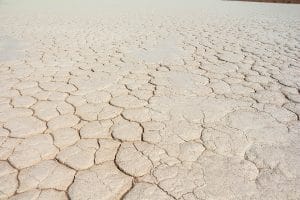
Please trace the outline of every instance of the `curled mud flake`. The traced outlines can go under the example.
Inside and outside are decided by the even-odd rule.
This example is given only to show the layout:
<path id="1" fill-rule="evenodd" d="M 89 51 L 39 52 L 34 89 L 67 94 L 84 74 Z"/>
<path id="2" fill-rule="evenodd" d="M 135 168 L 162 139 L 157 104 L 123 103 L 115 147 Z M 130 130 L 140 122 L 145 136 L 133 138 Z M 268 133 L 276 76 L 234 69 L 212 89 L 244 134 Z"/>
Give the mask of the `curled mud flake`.
<path id="1" fill-rule="evenodd" d="M 132 186 L 132 177 L 126 175 L 117 169 L 113 162 L 106 162 L 100 165 L 96 165 L 91 168 L 87 170 L 80 171 L 76 176 L 74 182 L 69 189 L 68 193 L 71 199 L 77 200 L 84 199 L 96 199 L 103 200 L 114 199 L 118 199 L 122 197 Z"/>
<path id="2" fill-rule="evenodd" d="M 15 192 L 18 186 L 18 184 L 17 175 L 18 171 L 9 165 L 9 163 L 5 161 L 0 161 L 0 198 L 2 199 L 6 199 L 13 195 Z"/>
<path id="3" fill-rule="evenodd" d="M 129 174 L 136 177 L 145 175 L 145 174 L 149 173 L 152 167 L 152 163 L 151 162 L 147 157 L 137 150 L 135 146 L 131 143 L 122 143 L 120 147 L 116 156 L 116 160 L 115 161 L 119 168 L 127 174 Z"/>
<path id="4" fill-rule="evenodd" d="M 45 160 L 35 165 L 25 169 L 21 170 L 18 176 L 20 183 L 18 190 L 18 193 L 28 191 L 35 188 L 43 189 L 47 189 L 66 190 L 73 180 L 74 174 L 75 176 L 75 171 L 53 160 Z"/>
<path id="5" fill-rule="evenodd" d="M 169 200 L 174 199 L 167 194 L 167 193 L 162 190 L 157 186 L 153 184 L 145 183 L 141 182 L 143 183 L 138 183 L 134 185 L 133 189 L 131 189 L 129 193 L 124 197 L 124 200 L 138 200 L 142 199 L 147 200 L 155 199 L 164 200 Z"/>
<path id="6" fill-rule="evenodd" d="M 52 137 L 50 135 L 46 134 L 39 134 L 41 135 L 32 136 L 24 140 L 19 144 L 15 147 L 14 151 L 8 159 L 13 166 L 19 169 L 25 168 L 36 164 L 42 160 L 47 159 L 53 159 L 58 152 L 58 149 L 54 146 Z"/>
<path id="7" fill-rule="evenodd" d="M 14 106 L 15 107 L 22 107 L 27 108 L 33 105 L 36 101 L 33 97 L 27 96 L 21 96 L 13 98 L 12 103 Z"/>
<path id="8" fill-rule="evenodd" d="M 61 115 L 55 118 L 54 118 L 47 123 L 49 129 L 52 130 L 56 130 L 62 128 L 70 128 L 74 126 L 78 123 L 80 119 L 76 116 L 71 114 L 66 114 L 68 115 Z"/>
<path id="9" fill-rule="evenodd" d="M 53 136 L 54 140 L 54 144 L 61 149 L 65 148 L 66 147 L 70 146 L 76 143 L 80 138 L 78 133 L 75 129 L 69 128 L 60 128 L 62 129 L 58 129 L 51 133 Z"/>
<path id="10" fill-rule="evenodd" d="M 112 136 L 117 139 L 124 141 L 134 141 L 141 140 L 143 130 L 139 124 L 135 122 L 130 122 L 125 120 L 121 120 L 112 126 Z"/>
<path id="11" fill-rule="evenodd" d="M 58 153 L 56 157 L 59 161 L 72 168 L 77 170 L 81 170 L 86 169 L 94 165 L 94 157 L 95 153 L 98 148 L 99 147 L 96 139 L 82 139 L 75 143 L 75 144 L 64 149 Z"/>
<path id="12" fill-rule="evenodd" d="M 113 105 L 124 108 L 137 108 L 142 107 L 148 104 L 147 103 L 147 102 L 143 100 L 140 100 L 136 97 L 129 95 L 122 95 L 124 96 L 113 97 L 110 102 Z"/>
<path id="13" fill-rule="evenodd" d="M 104 121 L 99 121 L 101 122 L 96 121 L 88 123 L 81 128 L 80 130 L 80 134 L 82 138 L 94 138 L 98 139 L 103 138 L 111 138 L 110 129 L 110 128 L 113 124 L 110 120 L 106 120 Z"/>
<path id="14" fill-rule="evenodd" d="M 132 121 L 139 122 L 139 123 L 144 122 L 150 121 L 151 119 L 151 115 L 149 110 L 150 109 L 142 107 L 144 108 L 128 109 L 124 110 L 122 113 L 125 119 Z"/>
<path id="15" fill-rule="evenodd" d="M 46 123 L 34 117 L 21 117 L 17 118 L 14 118 L 8 121 L 4 124 L 4 127 L 10 130 L 10 135 L 11 137 L 22 138 L 27 138 L 33 135 L 36 135 L 42 133 L 46 130 Z"/>

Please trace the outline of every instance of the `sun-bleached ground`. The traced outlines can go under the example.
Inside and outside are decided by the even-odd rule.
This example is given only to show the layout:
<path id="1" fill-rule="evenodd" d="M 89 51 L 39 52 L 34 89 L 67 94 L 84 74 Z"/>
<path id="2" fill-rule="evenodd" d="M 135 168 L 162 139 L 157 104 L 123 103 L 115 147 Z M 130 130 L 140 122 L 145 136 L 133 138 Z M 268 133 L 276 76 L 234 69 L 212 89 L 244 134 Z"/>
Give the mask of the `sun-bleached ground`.
<path id="1" fill-rule="evenodd" d="M 251 3 L 213 0 L 207 1 L 159 1 L 133 0 L 43 1 L 0 1 L 0 199 L 34 199 L 115 200 L 120 199 L 133 200 L 260 199 L 300 199 L 300 93 L 300 5 Z"/>

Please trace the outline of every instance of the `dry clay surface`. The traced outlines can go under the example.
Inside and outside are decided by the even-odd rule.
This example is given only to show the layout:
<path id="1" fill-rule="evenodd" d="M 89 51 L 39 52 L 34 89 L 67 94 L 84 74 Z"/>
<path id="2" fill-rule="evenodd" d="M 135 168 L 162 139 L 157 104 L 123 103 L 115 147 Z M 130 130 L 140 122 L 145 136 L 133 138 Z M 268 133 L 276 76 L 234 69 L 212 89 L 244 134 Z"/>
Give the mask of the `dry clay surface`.
<path id="1" fill-rule="evenodd" d="M 40 9 L 23 7 L 3 2 L 0 9 L 0 199 L 22 200 L 63 199 L 82 200 L 156 200 L 281 199 L 300 199 L 300 56 L 300 7 L 295 5 L 280 5 L 217 1 L 210 4 L 200 0 L 197 4 L 160 8 L 158 3 L 142 9 L 103 4 L 109 9 L 91 4 L 88 9 L 71 3 L 68 10 L 45 9 L 45 4 Z"/>

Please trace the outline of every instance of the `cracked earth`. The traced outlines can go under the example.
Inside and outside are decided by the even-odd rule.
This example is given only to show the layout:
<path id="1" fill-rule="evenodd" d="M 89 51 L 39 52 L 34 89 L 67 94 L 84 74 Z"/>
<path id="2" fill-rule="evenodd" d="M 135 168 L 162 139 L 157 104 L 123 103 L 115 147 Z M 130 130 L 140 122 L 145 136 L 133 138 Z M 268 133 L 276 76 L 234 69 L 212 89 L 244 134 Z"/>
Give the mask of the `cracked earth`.
<path id="1" fill-rule="evenodd" d="M 66 199 L 79 200 L 139 200 L 258 199 L 300 199 L 300 40 L 300 5 L 263 4 L 215 1 L 203 1 L 195 5 L 183 5 L 165 10 L 155 7 L 143 8 L 141 12 L 134 8 L 110 8 L 106 10 L 93 5 L 84 11 L 76 4 L 73 9 L 60 10 L 40 8 L 32 9 L 7 3 L 0 6 L 0 199 L 25 200 L 49 199 L 62 200 Z"/>

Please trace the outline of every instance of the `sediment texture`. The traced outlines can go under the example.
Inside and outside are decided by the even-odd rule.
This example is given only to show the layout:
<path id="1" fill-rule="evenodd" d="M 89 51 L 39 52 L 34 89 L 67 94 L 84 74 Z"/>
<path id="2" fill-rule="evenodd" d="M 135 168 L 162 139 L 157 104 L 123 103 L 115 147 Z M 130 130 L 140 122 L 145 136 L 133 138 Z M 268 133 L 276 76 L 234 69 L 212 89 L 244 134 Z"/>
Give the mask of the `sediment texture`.
<path id="1" fill-rule="evenodd" d="M 174 9 L 168 12 L 147 10 L 143 13 L 122 11 L 113 13 L 91 11 L 86 13 L 77 12 L 61 13 L 28 10 L 21 12 L 9 5 L 0 6 L 0 199 L 45 199 L 146 200 L 241 199 L 300 199 L 300 118 L 300 16 L 292 15 L 295 7 L 289 13 L 279 12 L 272 16 L 261 11 L 273 9 L 272 4 L 259 6 L 257 11 L 249 3 L 217 2 L 214 6 L 224 4 L 238 6 L 246 11 L 240 13 L 221 11 L 212 12 L 215 8 L 207 6 L 197 8 L 197 12 Z"/>

